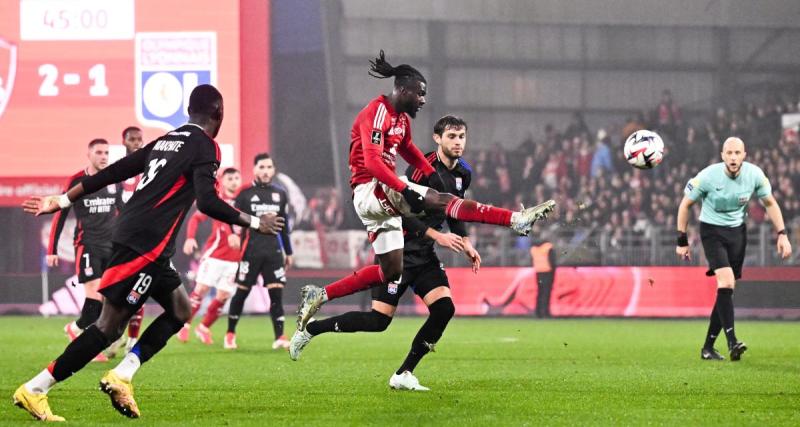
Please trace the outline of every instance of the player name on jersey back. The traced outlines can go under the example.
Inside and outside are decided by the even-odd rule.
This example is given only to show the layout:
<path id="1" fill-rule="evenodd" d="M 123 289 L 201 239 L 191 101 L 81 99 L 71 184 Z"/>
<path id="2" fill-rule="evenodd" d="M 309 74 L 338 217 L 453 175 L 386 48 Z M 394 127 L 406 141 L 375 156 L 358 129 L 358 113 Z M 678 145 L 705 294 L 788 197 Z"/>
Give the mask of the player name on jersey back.
<path id="1" fill-rule="evenodd" d="M 178 152 L 181 148 L 185 142 L 176 140 L 158 140 L 152 149 L 155 151 L 165 151 Z M 171 132 L 168 135 L 176 133 L 175 132 Z M 188 134 L 188 132 L 181 132 L 180 134 L 184 133 Z"/>

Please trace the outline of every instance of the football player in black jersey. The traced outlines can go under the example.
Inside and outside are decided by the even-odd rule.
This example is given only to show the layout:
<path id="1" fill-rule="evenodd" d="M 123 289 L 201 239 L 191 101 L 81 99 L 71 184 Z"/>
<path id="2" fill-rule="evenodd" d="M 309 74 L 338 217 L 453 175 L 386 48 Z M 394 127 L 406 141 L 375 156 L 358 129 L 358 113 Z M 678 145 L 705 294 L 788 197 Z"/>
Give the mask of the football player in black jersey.
<path id="1" fill-rule="evenodd" d="M 282 301 L 282 294 L 286 282 L 285 273 L 292 264 L 292 248 L 289 236 L 289 227 L 285 226 L 279 236 L 253 234 L 245 229 L 242 236 L 242 257 L 236 277 L 237 290 L 230 303 L 228 329 L 224 342 L 224 349 L 237 349 L 235 331 L 247 296 L 260 275 L 270 297 L 270 314 L 275 338 L 272 349 L 287 349 L 289 343 L 284 334 L 284 313 Z M 272 181 L 276 171 L 273 159 L 266 153 L 260 153 L 254 157 L 254 180 L 252 185 L 241 190 L 236 198 L 235 207 L 250 215 L 275 214 L 287 220 L 288 212 L 288 198 L 285 189 Z"/>
<path id="2" fill-rule="evenodd" d="M 102 297 L 97 290 L 111 254 L 111 239 L 113 222 L 122 204 L 120 185 L 112 184 L 90 195 L 86 195 L 75 201 L 72 207 L 75 214 L 76 222 L 73 239 L 75 250 L 75 268 L 79 283 L 84 284 L 85 298 L 80 317 L 64 326 L 64 330 L 70 341 L 74 340 L 82 331 L 98 319 L 102 306 Z M 104 139 L 94 139 L 88 145 L 88 153 L 89 165 L 69 178 L 65 191 L 108 166 L 109 152 L 109 143 Z M 56 213 L 52 220 L 46 262 L 49 268 L 59 265 L 58 242 L 70 209 L 70 207 Z M 93 361 L 105 362 L 109 359 L 100 352 Z"/>
<path id="3" fill-rule="evenodd" d="M 401 296 L 410 286 L 429 308 L 429 316 L 413 340 L 411 349 L 402 365 L 389 379 L 390 388 L 423 391 L 429 389 L 421 385 L 412 372 L 424 355 L 433 350 L 455 311 L 446 273 L 434 250 L 434 243 L 457 252 L 463 252 L 471 262 L 473 271 L 477 274 L 482 258 L 472 245 L 463 222 L 447 217 L 442 212 L 421 217 L 403 217 L 404 243 L 402 280 L 398 283 L 390 283 L 372 288 L 372 312 L 351 312 L 307 324 L 306 331 L 296 332 L 289 355 L 295 360 L 312 336 L 328 332 L 384 331 L 390 324 Z M 462 198 L 470 184 L 472 169 L 462 158 L 466 144 L 467 123 L 459 117 L 448 115 L 438 120 L 434 127 L 433 139 L 438 146 L 437 150 L 425 155 L 440 178 L 432 182 L 410 165 L 405 174 L 411 180 L 421 185 L 430 186 L 441 193 L 449 193 Z M 446 219 L 449 233 L 441 232 Z M 295 347 L 295 342 L 304 345 Z"/>
<path id="4" fill-rule="evenodd" d="M 54 385 L 80 370 L 97 354 L 120 336 L 128 320 L 151 295 L 165 310 L 150 324 L 134 347 L 113 370 L 107 372 L 100 381 L 100 389 L 110 396 L 113 407 L 127 417 L 138 417 L 140 413 L 133 396 L 132 377 L 142 363 L 146 362 L 165 346 L 169 338 L 178 332 L 190 315 L 190 302 L 170 259 L 175 250 L 177 231 L 195 200 L 200 211 L 220 221 L 256 229 L 263 233 L 276 234 L 283 228 L 284 219 L 274 215 L 252 216 L 239 211 L 218 198 L 215 174 L 220 162 L 220 149 L 213 139 L 218 134 L 224 115 L 222 95 L 212 85 L 199 85 L 189 96 L 189 122 L 152 142 L 76 185 L 60 196 L 32 197 L 22 204 L 26 212 L 39 215 L 65 209 L 85 194 L 91 194 L 107 186 L 145 172 L 134 193 L 119 216 L 112 237 L 112 256 L 98 288 L 105 299 L 99 319 L 66 347 L 63 353 L 32 379 L 18 388 L 14 394 L 14 403 L 39 420 L 62 421 L 63 417 L 52 414 L 46 394 Z"/>

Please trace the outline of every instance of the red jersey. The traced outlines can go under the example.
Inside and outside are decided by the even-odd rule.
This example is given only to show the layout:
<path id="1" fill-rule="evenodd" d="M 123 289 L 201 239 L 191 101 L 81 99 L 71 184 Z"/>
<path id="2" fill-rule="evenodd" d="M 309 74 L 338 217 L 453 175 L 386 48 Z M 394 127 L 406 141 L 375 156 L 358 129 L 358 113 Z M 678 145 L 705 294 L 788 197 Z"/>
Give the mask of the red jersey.
<path id="1" fill-rule="evenodd" d="M 374 177 L 394 190 L 400 192 L 406 188 L 406 184 L 396 176 L 396 155 L 398 154 L 411 165 L 422 171 L 426 177 L 435 171 L 423 154 L 412 142 L 410 119 L 408 115 L 394 110 L 386 96 L 382 95 L 369 103 L 356 117 L 351 130 L 351 139 L 349 163 L 351 174 L 351 188 L 371 181 Z"/>
<path id="2" fill-rule="evenodd" d="M 232 225 L 213 219 L 211 232 L 203 248 L 203 258 L 208 257 L 226 261 L 237 262 L 241 261 L 241 256 L 240 249 L 235 249 L 229 246 L 227 237 L 233 234 Z M 197 210 L 190 218 L 187 225 L 187 238 L 195 238 L 198 225 L 202 222 L 206 221 L 209 217 Z M 234 199 L 220 195 L 220 198 L 233 207 Z"/>

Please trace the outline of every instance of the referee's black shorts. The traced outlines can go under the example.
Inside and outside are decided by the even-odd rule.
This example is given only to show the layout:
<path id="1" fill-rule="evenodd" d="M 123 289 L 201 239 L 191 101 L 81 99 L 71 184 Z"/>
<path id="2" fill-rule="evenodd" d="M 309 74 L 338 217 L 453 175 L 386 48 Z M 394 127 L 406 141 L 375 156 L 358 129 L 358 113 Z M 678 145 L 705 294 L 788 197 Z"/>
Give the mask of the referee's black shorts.
<path id="1" fill-rule="evenodd" d="M 747 241 L 747 236 L 745 224 L 735 227 L 731 227 L 719 226 L 701 222 L 700 225 L 700 235 L 705 254 L 709 264 L 709 271 L 706 275 L 713 275 L 716 269 L 727 267 L 731 267 L 733 271 L 735 279 L 740 279 L 741 277 Z"/>

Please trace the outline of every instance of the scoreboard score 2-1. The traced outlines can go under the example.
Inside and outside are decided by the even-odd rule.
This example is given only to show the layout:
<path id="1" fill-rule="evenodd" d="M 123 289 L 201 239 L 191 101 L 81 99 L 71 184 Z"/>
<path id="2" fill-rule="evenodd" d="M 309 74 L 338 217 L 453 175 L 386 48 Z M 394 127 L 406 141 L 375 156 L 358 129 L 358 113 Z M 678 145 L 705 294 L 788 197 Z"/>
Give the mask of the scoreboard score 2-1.
<path id="1" fill-rule="evenodd" d="M 142 127 L 147 142 L 186 122 L 189 93 L 197 85 L 207 83 L 217 86 L 223 94 L 225 102 L 225 121 L 217 139 L 222 151 L 223 165 L 239 165 L 240 115 L 239 1 L 203 0 L 181 1 L 137 0 L 1 0 L 0 5 L 0 149 L 11 162 L 4 162 L 0 177 L 51 176 L 70 176 L 86 164 L 86 145 L 94 138 L 106 138 L 112 145 L 112 161 L 125 154 L 121 145 L 121 131 L 128 126 Z"/>

